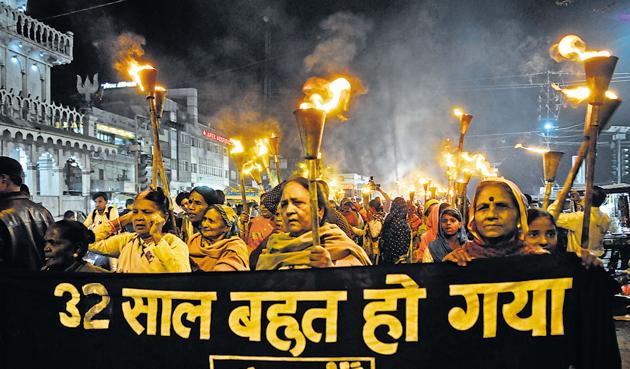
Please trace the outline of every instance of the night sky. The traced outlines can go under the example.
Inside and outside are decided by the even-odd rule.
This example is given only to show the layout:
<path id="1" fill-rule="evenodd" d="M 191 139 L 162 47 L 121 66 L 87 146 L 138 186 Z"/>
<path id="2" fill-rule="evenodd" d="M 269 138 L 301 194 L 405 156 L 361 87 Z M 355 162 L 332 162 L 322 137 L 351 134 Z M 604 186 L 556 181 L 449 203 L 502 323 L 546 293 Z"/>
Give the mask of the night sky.
<path id="1" fill-rule="evenodd" d="M 239 128 L 255 128 L 255 120 L 272 120 L 284 135 L 288 156 L 299 155 L 299 143 L 291 114 L 303 83 L 309 76 L 343 72 L 358 76 L 369 91 L 353 101 L 347 123 L 330 122 L 323 144 L 324 157 L 341 170 L 376 175 L 384 183 L 395 179 L 393 160 L 398 157 L 398 178 L 403 179 L 422 168 L 427 175 L 439 175 L 435 162 L 439 141 L 448 137 L 456 140 L 457 124 L 450 114 L 453 105 L 462 105 L 475 116 L 466 148 L 487 153 L 502 174 L 522 185 L 527 191 L 540 184 L 541 166 L 539 158 L 511 148 L 516 143 L 541 144 L 538 110 L 539 86 L 548 70 L 567 72 L 557 82 L 579 80 L 580 66 L 555 62 L 549 58 L 548 48 L 565 33 L 579 33 L 592 48 L 610 49 L 621 59 L 617 67 L 618 78 L 630 71 L 625 62 L 630 56 L 630 3 L 625 1 L 594 0 L 444 1 L 220 1 L 190 0 L 168 1 L 131 0 L 98 9 L 47 19 L 55 15 L 108 2 L 104 0 L 29 1 L 28 13 L 62 31 L 74 31 L 74 62 L 67 66 L 55 67 L 53 74 L 53 98 L 68 104 L 75 89 L 75 76 L 99 73 L 101 82 L 127 79 L 114 72 L 111 45 L 121 33 L 130 32 L 145 38 L 145 57 L 157 65 L 161 79 L 169 88 L 192 87 L 199 89 L 200 111 L 208 124 L 231 131 L 236 128 L 225 117 L 241 122 Z M 560 130 L 551 147 L 573 155 L 581 138 L 578 131 Z M 267 68 L 273 85 L 268 105 L 261 92 L 265 63 L 264 38 L 266 26 L 272 38 Z M 558 126 L 564 128 L 582 123 L 584 108 L 576 108 L 561 107 Z M 630 107 L 622 105 L 611 124 L 629 124 Z M 622 96 L 630 96 L 629 84 L 622 79 L 611 85 Z M 598 181 L 610 181 L 609 172 L 598 165 Z M 559 177 L 563 178 L 570 162 L 566 158 Z"/>

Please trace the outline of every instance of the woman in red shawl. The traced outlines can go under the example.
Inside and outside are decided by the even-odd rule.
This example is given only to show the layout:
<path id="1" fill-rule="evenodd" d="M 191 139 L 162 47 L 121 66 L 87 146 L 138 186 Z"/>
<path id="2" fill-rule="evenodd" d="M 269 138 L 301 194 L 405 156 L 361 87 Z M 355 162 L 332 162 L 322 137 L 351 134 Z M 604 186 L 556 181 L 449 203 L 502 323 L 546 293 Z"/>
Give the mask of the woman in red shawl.
<path id="1" fill-rule="evenodd" d="M 538 246 L 524 244 L 523 239 L 528 230 L 527 219 L 527 212 L 523 195 L 517 186 L 511 181 L 500 178 L 480 181 L 470 206 L 468 228 L 473 236 L 473 240 L 466 242 L 462 248 L 455 250 L 446 256 L 443 260 L 454 262 L 461 266 L 465 266 L 470 261 L 475 258 L 483 258 L 504 257 L 531 254 L 543 254 L 548 252 Z"/>
<path id="2" fill-rule="evenodd" d="M 436 200 L 428 200 L 426 204 L 429 213 L 428 217 L 425 217 L 427 230 L 421 236 L 419 248 L 414 252 L 413 262 L 418 263 L 422 261 L 424 252 L 428 249 L 428 245 L 437 238 L 440 225 L 439 217 L 442 210 L 448 206 L 446 203 L 441 204 Z"/>

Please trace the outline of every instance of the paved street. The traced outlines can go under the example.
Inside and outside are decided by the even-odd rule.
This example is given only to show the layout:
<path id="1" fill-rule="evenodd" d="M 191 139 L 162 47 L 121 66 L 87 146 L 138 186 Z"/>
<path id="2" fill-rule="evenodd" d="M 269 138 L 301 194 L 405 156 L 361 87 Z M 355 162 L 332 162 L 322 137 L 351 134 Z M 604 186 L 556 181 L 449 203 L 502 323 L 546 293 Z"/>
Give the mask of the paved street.
<path id="1" fill-rule="evenodd" d="M 617 336 L 622 362 L 622 368 L 630 368 L 630 322 L 619 322 L 618 320 L 615 324 L 617 332 Z"/>

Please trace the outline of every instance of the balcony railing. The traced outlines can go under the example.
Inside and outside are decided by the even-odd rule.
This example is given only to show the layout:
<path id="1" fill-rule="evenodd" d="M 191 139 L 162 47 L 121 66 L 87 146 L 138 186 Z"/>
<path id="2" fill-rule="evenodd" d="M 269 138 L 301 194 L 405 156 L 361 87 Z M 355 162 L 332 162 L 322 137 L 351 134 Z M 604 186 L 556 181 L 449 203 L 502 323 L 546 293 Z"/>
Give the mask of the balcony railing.
<path id="1" fill-rule="evenodd" d="M 85 116 L 73 108 L 53 103 L 43 102 L 33 99 L 27 98 L 23 98 L 4 89 L 0 89 L 0 115 L 15 119 L 23 120 L 30 123 L 34 123 L 49 126 L 55 128 L 82 134 L 84 131 L 84 126 Z"/>
<path id="2" fill-rule="evenodd" d="M 18 35 L 31 41 L 48 50 L 62 55 L 69 59 L 66 62 L 72 61 L 73 35 L 71 32 L 63 33 L 35 19 L 28 16 L 23 13 L 11 8 L 4 4 L 0 3 L 0 24 L 4 30 L 10 33 Z"/>

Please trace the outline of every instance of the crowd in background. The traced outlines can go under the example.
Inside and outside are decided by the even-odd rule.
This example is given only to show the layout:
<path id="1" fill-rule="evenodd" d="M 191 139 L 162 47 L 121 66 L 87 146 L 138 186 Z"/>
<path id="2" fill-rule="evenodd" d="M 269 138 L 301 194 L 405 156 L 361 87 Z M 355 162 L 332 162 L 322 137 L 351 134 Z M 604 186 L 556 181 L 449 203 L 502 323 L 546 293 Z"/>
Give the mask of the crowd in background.
<path id="1" fill-rule="evenodd" d="M 435 199 L 417 202 L 398 197 L 392 199 L 378 187 L 370 197 L 341 199 L 338 203 L 330 199 L 329 188 L 325 181 L 319 181 L 317 191 L 320 246 L 314 246 L 311 222 L 311 206 L 307 179 L 300 177 L 291 178 L 261 195 L 259 203 L 244 205 L 228 205 L 222 191 L 203 186 L 176 195 L 172 212 L 169 198 L 160 187 L 149 188 L 128 201 L 122 213 L 108 205 L 107 193 L 97 193 L 92 196 L 95 208 L 82 223 L 77 221 L 75 212 L 68 212 L 57 223 L 46 209 L 30 200 L 30 195 L 23 185 L 24 174 L 19 162 L 7 157 L 0 157 L 0 268 L 39 271 L 154 273 L 235 271 L 341 267 L 383 264 L 450 262 L 463 266 L 475 259 L 534 254 L 575 253 L 586 267 L 601 266 L 602 240 L 610 225 L 610 218 L 598 209 L 607 198 L 602 188 L 595 187 L 588 248 L 580 247 L 583 212 L 561 212 L 557 219 L 544 210 L 536 208 L 511 181 L 500 178 L 483 180 L 476 187 L 467 212 L 463 214 L 451 204 Z M 559 237 L 559 228 L 564 229 L 567 237 Z M 554 208 L 565 205 L 553 203 Z"/>

